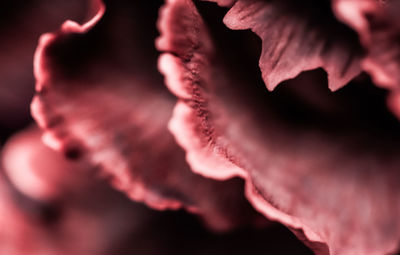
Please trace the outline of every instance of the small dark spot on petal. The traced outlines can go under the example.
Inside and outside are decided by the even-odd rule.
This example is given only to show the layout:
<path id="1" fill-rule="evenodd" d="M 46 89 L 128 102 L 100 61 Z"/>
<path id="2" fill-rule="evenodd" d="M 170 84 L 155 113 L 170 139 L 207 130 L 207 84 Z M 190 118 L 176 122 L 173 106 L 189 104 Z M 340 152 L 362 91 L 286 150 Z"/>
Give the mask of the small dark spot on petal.
<path id="1" fill-rule="evenodd" d="M 81 149 L 75 146 L 67 148 L 64 152 L 64 155 L 69 159 L 73 160 L 77 160 L 81 158 L 83 153 Z"/>

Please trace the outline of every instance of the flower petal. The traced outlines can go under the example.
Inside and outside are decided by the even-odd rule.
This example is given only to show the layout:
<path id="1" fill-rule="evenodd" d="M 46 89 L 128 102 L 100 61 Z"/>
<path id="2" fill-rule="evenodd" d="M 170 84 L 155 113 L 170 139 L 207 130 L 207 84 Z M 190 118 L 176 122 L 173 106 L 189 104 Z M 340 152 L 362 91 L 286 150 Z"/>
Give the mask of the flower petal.
<path id="1" fill-rule="evenodd" d="M 262 40 L 262 51 L 260 59 L 260 66 L 265 83 L 270 90 L 274 89 L 281 82 L 295 77 L 304 71 L 322 67 L 328 72 L 329 88 L 335 90 L 345 85 L 360 72 L 360 59 L 363 54 L 356 35 L 349 29 L 335 19 L 330 8 L 328 1 L 311 1 L 273 0 L 269 1 L 259 0 L 237 0 L 224 19 L 225 24 L 232 29 L 252 29 Z"/>
<path id="2" fill-rule="evenodd" d="M 361 40 L 367 51 L 367 56 L 363 62 L 363 69 L 369 73 L 377 84 L 389 88 L 400 88 L 400 20 L 398 14 L 400 10 L 400 5 L 398 1 L 353 0 L 333 0 L 335 11 L 338 17 L 355 29 L 359 34 Z"/>
<path id="3" fill-rule="evenodd" d="M 82 183 L 80 176 L 84 176 L 83 172 L 89 172 L 89 166 L 85 166 L 80 162 L 68 161 L 64 159 L 63 155 L 54 153 L 41 142 L 42 132 L 35 127 L 31 127 L 13 136 L 7 142 L 2 152 L 2 158 L 3 168 L 10 180 L 17 189 L 25 195 L 38 200 L 47 201 L 52 201 L 64 196 L 65 190 L 74 188 L 81 189 Z"/>
<path id="4" fill-rule="evenodd" d="M 376 88 L 362 77 L 339 91 L 332 93 L 323 87 L 324 74 L 320 71 L 306 72 L 270 93 L 262 89 L 262 82 L 247 72 L 254 67 L 252 62 L 224 62 L 224 48 L 233 40 L 229 37 L 234 31 L 224 31 L 216 25 L 207 27 L 191 0 L 169 0 L 162 11 L 159 25 L 161 36 L 156 45 L 164 52 L 159 61 L 160 70 L 166 77 L 167 86 L 180 100 L 175 109 L 170 128 L 181 146 L 186 150 L 189 164 L 197 172 L 216 179 L 223 179 L 239 175 L 246 179 L 246 193 L 248 198 L 257 209 L 270 219 L 278 221 L 292 228 L 299 237 L 305 236 L 317 254 L 385 254 L 396 250 L 400 236 L 400 222 L 397 216 L 400 212 L 400 191 L 396 183 L 400 181 L 399 167 L 400 163 L 398 147 L 400 140 L 400 124 L 386 109 L 385 92 Z M 241 59 L 239 46 L 234 50 L 230 49 L 230 53 L 235 52 L 236 59 Z M 213 42 L 214 37 L 218 38 L 218 44 Z"/>
<path id="5" fill-rule="evenodd" d="M 37 93 L 32 106 L 34 116 L 45 132 L 45 141 L 52 147 L 63 152 L 70 157 L 85 157 L 101 168 L 104 175 L 110 178 L 114 185 L 136 201 L 142 201 L 156 209 L 177 209 L 183 207 L 204 217 L 208 224 L 217 229 L 224 230 L 232 227 L 236 224 L 246 224 L 259 217 L 244 198 L 241 180 L 232 180 L 225 182 L 220 182 L 203 178 L 192 173 L 185 160 L 184 152 L 180 149 L 167 129 L 167 123 L 171 115 L 175 100 L 163 86 L 161 76 L 156 69 L 157 55 L 153 45 L 157 29 L 150 29 L 141 23 L 155 24 L 158 9 L 147 4 L 124 1 L 116 3 L 108 3 L 104 17 L 100 19 L 101 11 L 92 21 L 81 26 L 73 23 L 65 23 L 58 33 L 43 35 L 36 56 Z"/>
<path id="6" fill-rule="evenodd" d="M 45 0 L 43 1 L 33 0 L 29 2 L 16 0 L 6 0 L 1 2 L 0 7 L 0 31 L 1 35 L 0 46 L 0 53 L 1 57 L 0 64 L 0 122 L 1 128 L 0 135 L 5 139 L 15 128 L 20 128 L 28 124 L 31 120 L 29 113 L 29 106 L 34 88 L 34 79 L 32 71 L 33 67 L 33 57 L 39 36 L 43 33 L 57 29 L 63 21 L 69 18 L 77 20 L 84 20 L 87 8 L 88 10 L 90 1 L 83 1 L 75 0 L 67 1 L 57 0 L 51 1 Z"/>
<path id="7" fill-rule="evenodd" d="M 84 161 L 72 161 L 64 158 L 62 154 L 52 150 L 43 144 L 40 138 L 41 132 L 34 126 L 17 134 L 9 140 L 2 154 L 3 165 L 0 171 L 0 254 L 15 255 L 97 255 L 114 254 L 118 255 L 139 254 L 153 255 L 184 254 L 242 254 L 247 253 L 256 255 L 268 253 L 281 254 L 311 254 L 286 228 L 277 225 L 261 229 L 245 228 L 226 234 L 214 234 L 207 231 L 197 219 L 184 212 L 161 212 L 153 211 L 142 205 L 133 202 L 120 193 L 109 187 L 106 182 L 94 177 L 91 166 Z M 37 196 L 39 192 L 35 188 L 44 191 L 45 196 Z M 9 178 L 8 183 L 3 173 L 3 167 Z M 18 193 L 22 190 L 26 196 Z"/>
<path id="8" fill-rule="evenodd" d="M 2 175 L 0 179 L 0 253 L 13 255 L 24 254 L 51 254 L 69 255 L 73 254 L 86 255 L 115 254 L 115 247 L 121 247 L 126 237 L 134 229 L 141 228 L 140 224 L 144 224 L 152 214 L 145 208 L 130 201 L 123 195 L 110 188 L 106 183 L 93 177 L 92 167 L 83 161 L 77 162 L 72 162 L 66 159 L 60 154 L 50 149 L 42 143 L 40 136 L 41 132 L 35 128 L 28 128 L 10 139 L 4 149 L 2 156 L 4 170 L 9 177 L 10 183 L 6 183 Z M 24 195 L 16 193 L 21 191 Z"/>

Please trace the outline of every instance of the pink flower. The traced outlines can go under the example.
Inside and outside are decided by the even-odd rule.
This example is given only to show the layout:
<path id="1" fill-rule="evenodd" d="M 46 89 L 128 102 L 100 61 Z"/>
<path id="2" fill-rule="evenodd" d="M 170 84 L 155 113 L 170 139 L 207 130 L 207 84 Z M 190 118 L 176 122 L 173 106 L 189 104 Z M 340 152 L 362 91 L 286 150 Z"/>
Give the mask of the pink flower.
<path id="1" fill-rule="evenodd" d="M 1 62 L 0 77 L 3 81 L 2 108 L 14 111 L 0 111 L 3 140 L 8 139 L 2 153 L 4 178 L 0 178 L 0 213 L 5 216 L 0 220 L 0 251 L 6 254 L 126 254 L 186 254 L 194 252 L 201 254 L 262 254 L 273 252 L 304 254 L 308 252 L 280 227 L 273 227 L 271 221 L 284 225 L 317 254 L 387 254 L 397 251 L 400 237 L 399 202 L 400 161 L 398 145 L 400 141 L 400 20 L 397 16 L 400 6 L 396 1 L 360 0 L 238 0 L 200 1 L 196 0 L 134 1 L 36 1 L 25 7 L 18 3 L 5 5 L 9 13 L 0 29 L 7 35 L 1 43 L 5 58 Z M 33 84 L 31 71 L 36 79 L 35 92 L 31 107 L 32 116 L 41 130 L 34 126 L 18 132 L 31 121 L 26 113 Z M 274 239 L 274 233 L 285 235 L 290 245 L 265 243 L 260 240 Z M 223 233 L 221 238 L 207 232 L 195 221 L 198 217 L 209 229 Z M 182 212 L 156 212 L 150 209 L 165 211 L 182 209 L 197 216 L 193 218 Z M 159 232 L 169 236 L 166 242 L 156 236 Z M 107 185 L 127 194 L 128 200 Z M 29 233 L 34 239 L 26 239 L 23 233 Z M 189 236 L 184 233 L 189 228 L 193 230 Z M 144 203 L 150 210 L 135 202 Z"/>
<path id="2" fill-rule="evenodd" d="M 397 250 L 400 236 L 400 223 L 397 218 L 400 211 L 398 183 L 400 179 L 399 122 L 387 109 L 385 101 L 387 92 L 373 86 L 363 70 L 370 74 L 376 84 L 387 87 L 396 95 L 400 84 L 398 78 L 400 59 L 400 32 L 396 13 L 400 8 L 395 2 L 355 1 L 283 1 L 243 0 L 218 2 L 229 9 L 225 16 L 218 8 L 211 9 L 205 3 L 196 5 L 186 0 L 169 0 L 162 11 L 159 26 L 161 34 L 156 46 L 164 52 L 159 63 L 161 72 L 165 75 L 167 87 L 179 98 L 169 127 L 181 146 L 186 150 L 188 161 L 194 172 L 223 181 L 238 175 L 246 180 L 246 196 L 255 208 L 271 220 L 281 222 L 290 228 L 318 254 L 387 254 Z M 228 29 L 250 29 L 261 38 L 261 49 L 250 32 L 239 33 Z M 399 102 L 394 95 L 389 102 L 390 109 L 398 113 Z M 272 92 L 266 91 L 263 87 L 273 90 L 279 83 L 284 83 Z M 259 70 L 256 59 L 260 51 Z M 217 23 L 223 19 L 225 26 Z"/>

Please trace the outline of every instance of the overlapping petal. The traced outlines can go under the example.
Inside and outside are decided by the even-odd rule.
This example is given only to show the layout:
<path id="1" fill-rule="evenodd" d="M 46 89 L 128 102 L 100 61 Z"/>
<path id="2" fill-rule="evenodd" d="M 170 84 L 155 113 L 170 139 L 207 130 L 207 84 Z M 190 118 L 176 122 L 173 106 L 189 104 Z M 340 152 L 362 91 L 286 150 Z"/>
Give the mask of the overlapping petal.
<path id="1" fill-rule="evenodd" d="M 158 9 L 150 4 L 126 1 L 117 2 L 109 1 L 106 5 L 107 11 L 102 7 L 92 20 L 82 26 L 68 20 L 57 33 L 43 35 L 36 54 L 35 67 L 37 81 L 36 94 L 32 107 L 33 115 L 45 132 L 44 139 L 52 148 L 62 151 L 70 158 L 85 158 L 100 168 L 103 175 L 109 177 L 115 186 L 127 193 L 129 197 L 137 201 L 142 201 L 154 208 L 161 209 L 177 209 L 182 207 L 202 215 L 208 224 L 217 229 L 228 229 L 237 224 L 246 224 L 259 217 L 243 197 L 242 181 L 238 179 L 222 182 L 206 179 L 192 173 L 185 161 L 185 155 L 167 129 L 167 123 L 171 115 L 175 100 L 163 85 L 161 76 L 156 67 L 157 53 L 154 47 L 156 28 L 150 30 L 151 24 L 155 25 Z"/>
<path id="2" fill-rule="evenodd" d="M 384 1 L 366 0 L 333 0 L 333 7 L 338 17 L 357 31 L 364 46 L 367 50 L 367 55 L 363 62 L 363 69 L 369 73 L 377 84 L 385 87 L 398 89 L 400 86 L 400 77 L 399 73 L 400 67 L 400 19 L 398 15 L 400 8 L 400 3 L 395 0 Z"/>
<path id="3" fill-rule="evenodd" d="M 281 82 L 298 76 L 301 72 L 318 68 L 324 68 L 328 74 L 329 86 L 333 91 L 343 86 L 360 73 L 360 62 L 363 52 L 357 38 L 357 35 L 348 28 L 336 20 L 330 8 L 329 1 L 299 1 L 285 0 L 281 1 L 247 0 L 237 0 L 224 19 L 225 24 L 232 29 L 251 29 L 262 39 L 262 50 L 260 60 L 260 66 L 264 80 L 268 88 L 272 90 Z"/>
<path id="4" fill-rule="evenodd" d="M 8 141 L 2 153 L 3 168 L 9 179 L 8 183 L 1 175 L 0 182 L 0 253 L 13 255 L 32 254 L 40 254 L 53 255 L 57 254 L 68 255 L 75 254 L 82 255 L 115 254 L 119 248 L 123 253 L 125 248 L 130 248 L 124 242 L 133 230 L 140 229 L 152 215 L 148 210 L 139 205 L 133 203 L 123 195 L 110 188 L 104 181 L 94 178 L 92 167 L 83 161 L 73 162 L 68 160 L 62 155 L 50 149 L 41 142 L 41 132 L 36 128 L 32 127 L 18 134 Z"/>
<path id="5" fill-rule="evenodd" d="M 67 196 L 68 190 L 74 189 L 81 190 L 93 170 L 88 164 L 65 160 L 62 154 L 58 154 L 53 152 L 41 142 L 42 132 L 36 127 L 32 126 L 25 130 L 16 134 L 8 140 L 2 151 L 2 169 L 16 188 L 25 195 L 38 200 L 45 201 L 53 201 Z"/>
<path id="6" fill-rule="evenodd" d="M 29 105 L 34 89 L 33 64 L 33 57 L 39 36 L 43 33 L 57 29 L 65 19 L 71 18 L 80 21 L 84 20 L 87 9 L 89 9 L 90 2 L 77 0 L 65 1 L 34 0 L 29 2 L 17 0 L 6 0 L 1 2 L 0 7 L 0 32 L 1 36 L 0 45 L 0 123 L 1 127 L 0 134 L 2 139 L 6 138 L 14 129 L 22 127 L 31 121 L 29 113 Z"/>
<path id="7" fill-rule="evenodd" d="M 328 91 L 321 82 L 325 75 L 319 71 L 304 73 L 271 93 L 262 89 L 263 82 L 257 79 L 249 69 L 255 69 L 253 62 L 240 58 L 240 50 L 229 48 L 231 54 L 242 61 L 238 63 L 227 62 L 226 47 L 231 47 L 230 42 L 232 31 L 224 31 L 221 27 L 205 25 L 204 20 L 191 0 L 168 0 L 162 12 L 159 27 L 162 35 L 156 45 L 164 52 L 159 61 L 160 70 L 165 75 L 167 86 L 180 100 L 175 108 L 170 128 L 181 146 L 186 150 L 188 160 L 194 171 L 213 178 L 224 179 L 239 175 L 247 180 L 246 191 L 247 197 L 257 209 L 269 218 L 284 223 L 300 236 L 304 235 L 317 254 L 385 254 L 396 251 L 400 237 L 400 223 L 397 216 L 400 211 L 398 182 L 400 178 L 399 168 L 400 164 L 398 146 L 400 139 L 399 122 L 386 110 L 385 93 L 361 77 L 335 94 Z M 262 5 L 253 12 L 258 13 L 263 10 Z M 244 5 L 255 0 L 237 4 Z"/>

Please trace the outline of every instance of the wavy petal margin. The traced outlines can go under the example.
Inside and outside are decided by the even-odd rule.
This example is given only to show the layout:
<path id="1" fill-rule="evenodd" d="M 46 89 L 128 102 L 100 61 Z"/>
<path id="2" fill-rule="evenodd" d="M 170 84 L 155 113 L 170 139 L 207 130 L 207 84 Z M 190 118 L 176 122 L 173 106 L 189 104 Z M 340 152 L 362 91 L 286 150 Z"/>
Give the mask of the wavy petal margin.
<path id="1" fill-rule="evenodd" d="M 259 64 L 261 69 L 263 78 L 268 89 L 273 90 L 280 82 L 297 77 L 301 72 L 322 67 L 328 73 L 329 89 L 336 90 L 345 85 L 360 73 L 360 60 L 364 53 L 358 42 L 356 34 L 336 20 L 330 9 L 329 1 L 311 1 L 273 0 L 269 1 L 259 0 L 238 0 L 224 18 L 224 22 L 229 28 L 237 30 L 250 29 L 256 33 L 262 40 L 262 51 Z"/>
<path id="2" fill-rule="evenodd" d="M 82 189 L 83 183 L 88 178 L 81 176 L 89 175 L 91 167 L 87 164 L 86 165 L 81 162 L 77 162 L 65 160 L 62 154 L 57 154 L 47 147 L 41 142 L 42 132 L 36 127 L 31 127 L 9 138 L 2 151 L 2 167 L 10 180 L 17 189 L 25 195 L 37 200 L 46 201 L 51 201 L 56 200 L 65 196 L 65 190 L 70 190 L 75 187 L 77 189 Z"/>
<path id="3" fill-rule="evenodd" d="M 320 86 L 321 80 L 312 72 L 288 82 L 288 90 L 279 89 L 272 94 L 261 91 L 259 87 L 224 66 L 218 47 L 214 43 L 202 18 L 191 0 L 168 0 L 162 10 L 159 22 L 160 36 L 156 46 L 165 53 L 159 58 L 159 69 L 164 74 L 167 87 L 180 99 L 176 107 L 169 127 L 178 142 L 187 152 L 188 161 L 194 171 L 212 178 L 223 179 L 241 175 L 246 181 L 246 194 L 253 206 L 268 218 L 286 224 L 318 254 L 385 254 L 397 250 L 400 237 L 400 223 L 397 216 L 400 212 L 400 191 L 397 184 L 400 180 L 398 146 L 400 138 L 398 121 L 387 113 L 381 114 L 379 109 L 386 110 L 383 98 L 366 113 L 371 97 L 360 110 L 355 112 L 351 107 L 326 116 L 302 111 L 296 104 L 291 109 L 292 99 L 286 100 L 284 94 L 300 86 Z M 364 83 L 354 92 L 355 83 L 333 94 L 326 91 L 321 104 L 326 106 L 330 101 L 340 108 L 347 97 L 354 101 L 354 96 L 367 89 Z M 313 98 L 312 89 L 302 93 Z M 372 94 L 379 94 L 372 86 Z M 388 119 L 378 119 L 386 114 Z M 374 116 L 364 117 L 377 111 Z M 241 66 L 247 63 L 236 63 Z"/>
<path id="4" fill-rule="evenodd" d="M 0 178 L 0 254 L 17 255 L 28 254 L 37 255 L 41 254 L 80 255 L 125 254 L 132 250 L 132 244 L 128 245 L 123 242 L 134 232 L 147 227 L 146 222 L 155 215 L 150 210 L 127 199 L 124 194 L 118 192 L 110 187 L 106 182 L 93 177 L 92 167 L 84 161 L 71 161 L 44 145 L 41 139 L 41 131 L 36 127 L 31 127 L 13 136 L 7 143 L 2 153 L 3 164 L 1 168 L 9 178 L 8 184 L 1 174 Z M 133 239 L 134 243 L 140 247 L 140 240 Z M 16 191 L 24 193 L 17 195 Z"/>
<path id="5" fill-rule="evenodd" d="M 71 18 L 75 20 L 84 20 L 87 9 L 89 8 L 88 0 L 73 0 L 69 1 L 57 0 L 51 1 L 33 0 L 28 2 L 19 0 L 6 0 L 1 2 L 0 6 L 0 32 L 1 36 L 0 45 L 0 128 L 0 139 L 4 139 L 8 137 L 13 130 L 21 128 L 29 124 L 32 120 L 30 116 L 29 107 L 34 90 L 33 61 L 33 57 L 39 36 L 43 33 L 57 29 L 64 20 Z"/>
<path id="6" fill-rule="evenodd" d="M 157 55 L 153 45 L 156 31 L 142 26 L 142 21 L 154 25 L 156 21 L 157 9 L 144 3 L 122 2 L 116 3 L 107 3 L 107 12 L 102 4 L 95 16 L 87 23 L 80 25 L 68 20 L 57 33 L 43 35 L 35 56 L 36 94 L 32 104 L 32 114 L 45 133 L 44 142 L 56 150 L 62 151 L 70 158 L 84 157 L 100 168 L 102 174 L 109 178 L 115 187 L 125 192 L 132 200 L 144 202 L 148 205 L 158 210 L 185 208 L 190 211 L 201 215 L 210 226 L 218 230 L 225 230 L 241 224 L 247 224 L 260 218 L 244 198 L 242 183 L 239 179 L 220 182 L 203 178 L 192 173 L 185 160 L 184 153 L 168 131 L 167 124 L 172 112 L 175 101 L 162 84 L 162 79 L 156 68 Z"/>
<path id="7" fill-rule="evenodd" d="M 106 181 L 94 178 L 91 172 L 92 166 L 83 161 L 72 161 L 65 158 L 62 154 L 52 150 L 41 142 L 41 132 L 35 127 L 31 127 L 18 133 L 7 142 L 2 154 L 3 164 L 0 169 L 0 254 L 13 255 L 100 255 L 113 254 L 120 255 L 137 254 L 156 255 L 179 254 L 192 254 L 194 249 L 198 254 L 239 254 L 248 253 L 260 255 L 265 253 L 294 254 L 311 254 L 291 233 L 280 226 L 261 229 L 247 229 L 223 235 L 210 233 L 193 216 L 183 212 L 158 212 L 130 200 L 123 194 L 110 187 Z M 10 179 L 4 176 L 3 169 Z M 268 247 L 265 247 L 267 237 Z M 281 245 L 283 239 L 286 245 Z"/>
<path id="8" fill-rule="evenodd" d="M 364 46 L 367 50 L 367 55 L 362 64 L 363 69 L 371 75 L 375 83 L 384 87 L 398 89 L 400 86 L 400 77 L 399 73 L 400 67 L 400 20 L 398 16 L 400 9 L 400 5 L 398 1 L 352 0 L 334 0 L 333 7 L 337 16 L 351 27 L 357 31 Z"/>

